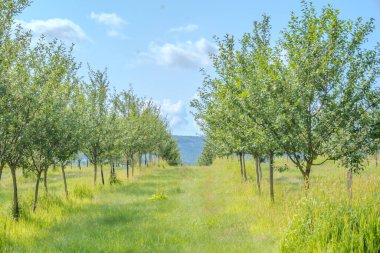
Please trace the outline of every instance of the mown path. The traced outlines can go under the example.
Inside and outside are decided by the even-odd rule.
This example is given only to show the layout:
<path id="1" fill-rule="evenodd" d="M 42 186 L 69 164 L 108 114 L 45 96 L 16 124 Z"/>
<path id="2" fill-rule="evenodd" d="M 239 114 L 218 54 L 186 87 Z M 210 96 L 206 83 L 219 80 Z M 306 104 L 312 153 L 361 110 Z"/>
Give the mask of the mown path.
<path id="1" fill-rule="evenodd" d="M 97 192 L 94 199 L 83 204 L 78 210 L 74 210 L 61 222 L 49 228 L 41 235 L 37 236 L 28 245 L 33 247 L 25 250 L 28 252 L 259 252 L 273 250 L 268 246 L 269 238 L 253 238 L 250 225 L 254 218 L 244 211 L 244 206 L 248 200 L 241 195 L 240 183 L 230 179 L 232 172 L 227 170 L 219 171 L 215 168 L 170 168 L 157 170 L 150 174 L 141 177 L 130 184 L 118 186 Z M 163 200 L 148 200 L 154 194 L 162 194 L 168 197 Z"/>

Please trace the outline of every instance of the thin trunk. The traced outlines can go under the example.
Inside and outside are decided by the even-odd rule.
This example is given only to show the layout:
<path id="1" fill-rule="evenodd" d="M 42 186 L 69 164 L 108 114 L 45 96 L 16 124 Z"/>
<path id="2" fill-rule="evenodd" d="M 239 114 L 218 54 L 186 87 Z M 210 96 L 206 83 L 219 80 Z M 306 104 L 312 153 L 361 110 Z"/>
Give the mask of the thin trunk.
<path id="1" fill-rule="evenodd" d="M 377 168 L 378 166 L 378 155 L 376 152 L 375 157 L 375 162 Z M 1 173 L 0 175 L 0 180 L 1 178 Z"/>
<path id="2" fill-rule="evenodd" d="M 96 184 L 97 176 L 97 162 L 94 162 L 94 186 Z"/>
<path id="3" fill-rule="evenodd" d="M 242 159 L 243 157 L 243 166 L 244 180 L 247 181 L 246 165 L 245 156 L 245 155 L 244 153 Z"/>
<path id="4" fill-rule="evenodd" d="M 81 168 L 81 161 L 82 160 L 78 159 L 78 166 L 80 170 Z"/>
<path id="5" fill-rule="evenodd" d="M 130 163 L 129 165 L 129 160 L 127 160 L 127 178 L 129 178 L 129 169 Z"/>
<path id="6" fill-rule="evenodd" d="M 133 158 L 131 162 L 132 172 L 132 178 L 134 175 L 134 171 L 135 163 L 134 165 L 134 160 Z"/>
<path id="7" fill-rule="evenodd" d="M 56 171 L 56 162 L 54 160 L 53 165 L 53 171 Z"/>
<path id="8" fill-rule="evenodd" d="M 47 179 L 47 174 L 49 166 L 45 166 L 43 173 L 44 171 L 44 184 L 45 192 L 48 192 Z"/>
<path id="9" fill-rule="evenodd" d="M 64 187 L 66 198 L 68 198 L 68 195 L 67 184 L 65 171 L 65 167 L 62 163 L 61 168 L 62 174 L 64 183 Z"/>
<path id="10" fill-rule="evenodd" d="M 0 181 L 2 177 L 2 175 L 3 169 L 5 165 L 6 164 L 2 162 L 0 165 Z"/>
<path id="11" fill-rule="evenodd" d="M 89 162 L 87 158 L 86 162 L 86 166 L 89 167 Z"/>
<path id="12" fill-rule="evenodd" d="M 13 208 L 12 212 L 13 214 L 13 218 L 17 221 L 19 217 L 19 213 L 18 196 L 17 186 L 16 173 L 16 166 L 12 165 L 10 165 L 11 175 L 12 175 L 13 189 Z"/>
<path id="13" fill-rule="evenodd" d="M 349 195 L 350 201 L 352 198 L 352 184 L 353 176 L 352 171 L 350 168 L 347 172 L 347 190 Z"/>
<path id="14" fill-rule="evenodd" d="M 241 176 L 242 180 L 244 176 L 243 173 L 243 168 L 242 155 L 243 154 L 239 153 L 239 157 L 240 167 Z"/>
<path id="15" fill-rule="evenodd" d="M 35 188 L 34 201 L 33 208 L 33 212 L 35 212 L 37 205 L 38 198 L 39 184 L 41 176 L 42 171 L 39 171 L 37 175 L 37 179 Z"/>
<path id="16" fill-rule="evenodd" d="M 258 157 L 259 161 L 259 173 L 260 183 L 262 180 L 262 170 L 261 163 L 261 159 L 262 158 Z"/>
<path id="17" fill-rule="evenodd" d="M 261 189 L 260 180 L 259 165 L 259 158 L 257 157 L 255 158 L 256 162 L 256 178 L 258 190 L 258 191 L 261 196 Z"/>
<path id="18" fill-rule="evenodd" d="M 274 203 L 274 190 L 273 175 L 274 169 L 273 158 L 273 154 L 274 153 L 270 152 L 269 159 L 269 164 L 270 180 L 270 195 L 272 203 Z"/>
<path id="19" fill-rule="evenodd" d="M 310 186 L 310 180 L 309 180 L 311 169 L 311 162 L 308 162 L 307 160 L 306 167 L 304 175 L 304 182 L 305 190 L 309 190 Z"/>
<path id="20" fill-rule="evenodd" d="M 71 160 L 70 162 L 70 168 L 72 169 L 73 168 L 73 164 Z"/>
<path id="21" fill-rule="evenodd" d="M 101 162 L 100 166 L 101 176 L 103 186 L 104 184 L 104 180 L 103 167 Z"/>
<path id="22" fill-rule="evenodd" d="M 148 165 L 147 156 L 146 152 L 144 155 L 145 164 L 146 168 Z"/>

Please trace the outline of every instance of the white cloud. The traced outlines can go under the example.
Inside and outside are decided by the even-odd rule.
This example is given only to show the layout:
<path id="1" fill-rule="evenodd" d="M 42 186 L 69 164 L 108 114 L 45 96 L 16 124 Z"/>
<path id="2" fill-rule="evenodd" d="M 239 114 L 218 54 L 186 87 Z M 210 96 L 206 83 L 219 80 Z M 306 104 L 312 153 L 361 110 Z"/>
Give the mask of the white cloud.
<path id="1" fill-rule="evenodd" d="M 186 119 L 187 114 L 186 109 L 183 102 L 180 100 L 176 101 L 178 102 L 173 103 L 169 100 L 165 100 L 161 103 L 159 103 L 161 110 L 162 115 L 166 117 L 169 123 L 169 126 L 173 129 L 178 128 L 187 124 L 188 123 Z"/>
<path id="2" fill-rule="evenodd" d="M 170 29 L 169 32 L 192 32 L 198 29 L 199 28 L 198 25 L 193 24 L 189 24 L 189 25 L 177 27 Z"/>
<path id="3" fill-rule="evenodd" d="M 79 25 L 68 19 L 64 19 L 54 18 L 55 19 L 39 20 L 34 20 L 27 22 L 21 20 L 17 20 L 16 23 L 20 24 L 24 28 L 32 31 L 33 34 L 39 35 L 43 34 L 49 37 L 60 39 L 65 41 L 74 42 L 84 41 L 89 39 L 85 33 Z"/>
<path id="4" fill-rule="evenodd" d="M 123 18 L 114 13 L 100 13 L 98 14 L 94 12 L 91 12 L 90 17 L 97 22 L 104 25 L 108 27 L 107 34 L 110 37 L 116 37 L 120 38 L 125 39 L 127 38 L 123 31 L 123 27 L 128 24 L 127 23 Z"/>
<path id="5" fill-rule="evenodd" d="M 159 65 L 180 67 L 187 68 L 197 68 L 209 65 L 211 62 L 209 55 L 211 53 L 216 53 L 217 49 L 215 45 L 209 42 L 206 39 L 202 38 L 197 41 L 187 41 L 183 43 L 171 44 L 173 43 L 166 43 L 162 45 L 158 45 L 152 42 L 149 48 L 149 52 L 141 54 L 144 57 L 149 58 Z"/>
<path id="6" fill-rule="evenodd" d="M 99 23 L 109 26 L 119 26 L 126 25 L 127 23 L 125 20 L 116 14 L 114 13 L 100 13 L 98 14 L 94 12 L 91 12 L 90 17 L 95 20 Z"/>

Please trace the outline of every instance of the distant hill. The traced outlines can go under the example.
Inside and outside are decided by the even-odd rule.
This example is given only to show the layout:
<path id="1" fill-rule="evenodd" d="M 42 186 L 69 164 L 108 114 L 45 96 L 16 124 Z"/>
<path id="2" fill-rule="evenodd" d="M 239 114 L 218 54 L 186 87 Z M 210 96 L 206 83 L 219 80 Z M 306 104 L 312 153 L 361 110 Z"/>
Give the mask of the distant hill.
<path id="1" fill-rule="evenodd" d="M 202 137 L 196 136 L 183 136 L 173 135 L 174 138 L 177 142 L 180 150 L 182 163 L 192 165 L 196 164 L 197 161 L 203 149 L 204 144 L 204 140 Z"/>

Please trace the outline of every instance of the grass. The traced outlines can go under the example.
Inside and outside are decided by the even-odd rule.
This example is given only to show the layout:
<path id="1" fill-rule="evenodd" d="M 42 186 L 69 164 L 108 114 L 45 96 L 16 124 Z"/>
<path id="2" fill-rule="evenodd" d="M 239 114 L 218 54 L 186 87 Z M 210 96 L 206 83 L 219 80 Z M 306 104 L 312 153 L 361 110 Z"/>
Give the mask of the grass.
<path id="1" fill-rule="evenodd" d="M 258 194 L 256 189 L 253 163 L 249 162 L 247 166 L 249 177 L 248 182 L 241 182 L 237 160 L 229 160 L 217 160 L 212 167 L 145 168 L 137 170 L 134 179 L 126 179 L 124 169 L 117 170 L 120 183 L 93 186 L 92 180 L 93 172 L 91 168 L 67 168 L 69 199 L 65 200 L 62 180 L 59 171 L 51 171 L 48 176 L 49 194 L 45 194 L 42 186 L 38 209 L 35 214 L 31 212 L 34 183 L 33 177 L 25 178 L 18 176 L 22 211 L 20 222 L 16 222 L 11 219 L 11 184 L 9 172 L 6 171 L 0 183 L 0 252 L 281 252 L 361 252 L 378 252 L 380 245 L 380 172 L 372 161 L 361 175 L 354 175 L 353 199 L 349 202 L 345 182 L 345 170 L 337 167 L 333 162 L 312 168 L 311 187 L 306 197 L 299 171 L 288 163 L 290 169 L 281 173 L 275 171 L 275 204 L 270 203 L 267 165 L 263 165 L 262 195 Z M 275 164 L 280 165 L 287 163 L 286 159 L 278 159 Z"/>

